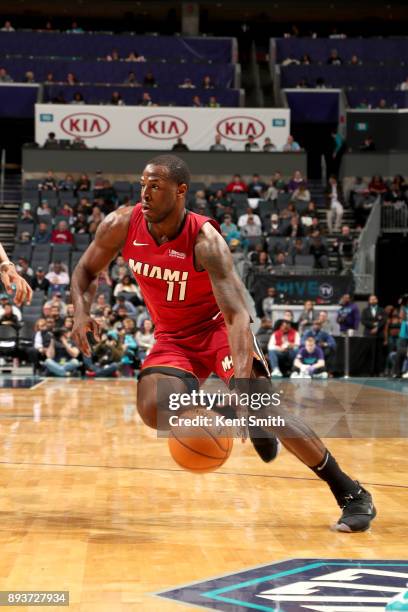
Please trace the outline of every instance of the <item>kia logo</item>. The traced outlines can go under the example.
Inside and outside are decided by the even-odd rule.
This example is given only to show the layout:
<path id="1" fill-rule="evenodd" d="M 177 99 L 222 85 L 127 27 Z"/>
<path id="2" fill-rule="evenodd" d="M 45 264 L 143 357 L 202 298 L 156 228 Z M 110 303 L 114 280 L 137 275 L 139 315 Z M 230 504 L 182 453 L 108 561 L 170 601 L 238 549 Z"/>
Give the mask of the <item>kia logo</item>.
<path id="1" fill-rule="evenodd" d="M 60 125 L 62 130 L 67 134 L 74 137 L 91 138 L 98 137 L 108 132 L 111 126 L 109 121 L 103 116 L 93 113 L 80 112 L 82 113 L 74 113 L 63 118 Z"/>
<path id="2" fill-rule="evenodd" d="M 247 116 L 232 116 L 227 118 L 226 118 L 219 122 L 216 127 L 217 132 L 223 137 L 230 140 L 239 141 L 246 141 L 250 135 L 256 139 L 262 136 L 265 131 L 265 125 L 259 120 L 253 117 Z"/>
<path id="3" fill-rule="evenodd" d="M 169 140 L 183 136 L 188 130 L 188 126 L 186 122 L 179 117 L 170 115 L 153 115 L 146 118 L 140 122 L 138 128 L 141 133 L 150 138 L 161 140 Z"/>

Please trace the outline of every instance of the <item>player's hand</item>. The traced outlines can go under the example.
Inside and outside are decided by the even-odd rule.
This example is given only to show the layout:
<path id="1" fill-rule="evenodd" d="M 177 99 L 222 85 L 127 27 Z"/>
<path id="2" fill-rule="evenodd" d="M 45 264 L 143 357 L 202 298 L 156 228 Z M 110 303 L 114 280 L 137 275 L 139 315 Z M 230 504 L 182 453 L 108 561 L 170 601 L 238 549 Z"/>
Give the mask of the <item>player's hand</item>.
<path id="1" fill-rule="evenodd" d="M 17 306 L 21 306 L 23 303 L 30 304 L 32 296 L 32 290 L 28 283 L 18 273 L 13 265 L 3 266 L 0 275 L 1 280 L 8 294 L 13 294 L 13 284 L 15 289 L 14 301 Z"/>
<path id="2" fill-rule="evenodd" d="M 91 355 L 91 349 L 87 335 L 89 333 L 93 335 L 94 339 L 98 342 L 100 342 L 100 337 L 101 333 L 99 324 L 89 315 L 84 314 L 82 315 L 75 316 L 73 329 L 72 332 L 72 338 L 75 344 L 78 348 L 85 356 L 90 357 Z"/>

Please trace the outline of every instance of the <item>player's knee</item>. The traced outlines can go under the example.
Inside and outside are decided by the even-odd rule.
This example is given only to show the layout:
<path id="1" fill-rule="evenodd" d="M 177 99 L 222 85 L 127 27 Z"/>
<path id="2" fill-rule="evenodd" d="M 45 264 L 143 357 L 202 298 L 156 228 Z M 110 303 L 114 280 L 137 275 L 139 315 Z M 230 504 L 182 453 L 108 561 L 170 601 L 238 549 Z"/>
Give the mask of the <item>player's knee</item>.
<path id="1" fill-rule="evenodd" d="M 156 403 L 148 400 L 149 399 L 138 398 L 137 406 L 138 412 L 141 418 L 145 425 L 149 426 L 150 428 L 157 429 L 157 407 Z"/>

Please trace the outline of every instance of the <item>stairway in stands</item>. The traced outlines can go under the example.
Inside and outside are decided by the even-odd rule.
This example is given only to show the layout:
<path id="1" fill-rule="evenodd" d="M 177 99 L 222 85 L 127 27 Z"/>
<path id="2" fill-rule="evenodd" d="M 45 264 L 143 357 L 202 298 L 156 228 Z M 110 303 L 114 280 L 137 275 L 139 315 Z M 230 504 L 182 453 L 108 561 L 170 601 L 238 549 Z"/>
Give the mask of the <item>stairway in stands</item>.
<path id="1" fill-rule="evenodd" d="M 5 178 L 4 195 L 4 201 L 0 205 L 0 241 L 10 258 L 16 238 L 16 228 L 21 202 L 22 193 L 21 172 L 6 172 Z"/>
<path id="2" fill-rule="evenodd" d="M 307 179 L 312 199 L 316 203 L 317 209 L 317 215 L 322 226 L 327 231 L 326 200 L 325 191 L 326 185 L 320 180 Z M 348 225 L 354 238 L 357 236 L 356 225 L 353 210 L 345 207 L 342 221 L 342 225 Z M 327 241 L 329 249 L 329 265 L 331 269 L 337 269 L 338 259 L 337 254 L 334 253 L 332 246 L 336 238 L 339 234 L 334 233 L 327 236 Z"/>

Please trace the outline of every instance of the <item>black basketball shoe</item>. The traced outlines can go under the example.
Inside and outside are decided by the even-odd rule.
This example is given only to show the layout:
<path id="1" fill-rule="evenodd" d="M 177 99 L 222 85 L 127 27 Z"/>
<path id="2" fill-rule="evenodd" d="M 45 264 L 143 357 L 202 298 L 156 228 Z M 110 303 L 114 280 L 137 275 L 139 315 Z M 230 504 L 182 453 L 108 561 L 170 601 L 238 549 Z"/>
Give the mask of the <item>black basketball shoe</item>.
<path id="1" fill-rule="evenodd" d="M 266 463 L 273 461 L 277 456 L 281 448 L 281 444 L 276 436 L 267 432 L 260 427 L 256 426 L 249 426 L 249 436 L 254 447 L 260 458 Z"/>
<path id="2" fill-rule="evenodd" d="M 366 531 L 370 526 L 371 521 L 374 519 L 377 513 L 370 493 L 357 483 L 360 488 L 358 492 L 353 494 L 345 495 L 339 504 L 343 511 L 341 516 L 337 522 L 333 527 L 333 530 L 344 532 L 359 532 Z"/>

